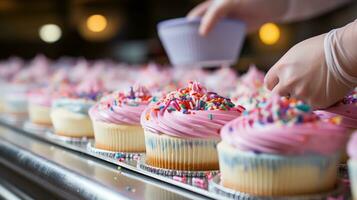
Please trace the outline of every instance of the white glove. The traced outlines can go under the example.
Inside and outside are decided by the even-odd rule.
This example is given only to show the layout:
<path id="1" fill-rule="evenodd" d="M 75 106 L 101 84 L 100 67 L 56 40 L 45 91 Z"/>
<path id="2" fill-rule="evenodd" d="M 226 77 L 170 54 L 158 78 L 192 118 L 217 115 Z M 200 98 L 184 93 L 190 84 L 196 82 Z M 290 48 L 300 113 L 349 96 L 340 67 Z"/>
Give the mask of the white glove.
<path id="1" fill-rule="evenodd" d="M 283 96 L 287 95 L 304 100 L 315 108 L 324 108 L 329 106 L 341 99 L 351 90 L 357 85 L 357 50 L 354 45 L 357 44 L 357 22 L 353 22 L 342 28 L 334 30 L 326 34 L 320 35 L 306 40 L 299 43 L 293 47 L 270 69 L 265 78 L 265 83 L 268 89 Z"/>

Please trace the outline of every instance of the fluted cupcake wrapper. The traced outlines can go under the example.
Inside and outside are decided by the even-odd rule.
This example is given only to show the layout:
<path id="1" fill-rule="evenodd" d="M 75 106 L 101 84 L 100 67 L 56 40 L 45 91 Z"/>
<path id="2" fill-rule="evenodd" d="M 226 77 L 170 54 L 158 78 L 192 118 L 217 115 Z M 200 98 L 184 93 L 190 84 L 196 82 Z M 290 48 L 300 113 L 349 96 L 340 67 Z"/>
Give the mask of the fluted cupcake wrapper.
<path id="1" fill-rule="evenodd" d="M 93 124 L 95 139 L 95 147 L 98 148 L 107 150 L 111 151 L 124 152 L 145 152 L 145 145 L 144 132 L 142 127 L 138 125 L 120 125 L 102 122 L 96 121 L 94 119 Z"/>
<path id="2" fill-rule="evenodd" d="M 357 160 L 355 159 L 350 159 L 348 162 L 348 171 L 351 184 L 351 190 L 353 198 L 351 199 L 357 199 Z"/>
<path id="3" fill-rule="evenodd" d="M 52 124 L 50 116 L 50 107 L 38 105 L 32 104 L 30 104 L 28 108 L 29 113 L 29 117 L 30 121 L 36 124 L 42 125 L 49 126 Z"/>
<path id="4" fill-rule="evenodd" d="M 94 135 L 93 130 L 92 123 L 88 115 L 81 114 L 75 113 L 72 112 L 62 108 L 52 108 L 50 115 L 55 132 L 55 134 L 62 136 L 73 137 L 93 137 Z"/>
<path id="5" fill-rule="evenodd" d="M 263 153 L 259 154 L 251 152 L 243 152 L 238 150 L 223 142 L 218 144 L 218 150 L 222 184 L 226 187 L 242 192 L 255 195 L 270 196 L 294 195 L 318 193 L 330 190 L 336 186 L 337 176 L 337 170 L 339 159 L 339 153 L 327 156 L 317 155 L 289 156 L 283 156 L 267 154 Z"/>
<path id="6" fill-rule="evenodd" d="M 144 129 L 145 133 L 146 155 L 146 163 L 155 167 L 178 170 L 184 170 L 191 171 L 200 170 L 218 170 L 218 160 L 216 146 L 220 139 L 213 138 L 209 138 L 205 139 L 201 138 L 182 138 L 172 137 L 167 135 L 154 133 L 147 129 Z"/>
<path id="7" fill-rule="evenodd" d="M 26 99 L 16 100 L 5 99 L 3 106 L 4 111 L 6 114 L 19 115 L 27 115 L 28 111 L 28 104 Z"/>
<path id="8" fill-rule="evenodd" d="M 228 64 L 234 63 L 238 57 L 244 40 L 245 32 L 245 26 L 242 22 L 234 20 L 222 20 L 218 23 L 216 25 L 207 36 L 201 37 L 198 32 L 200 21 L 199 19 L 189 21 L 185 18 L 180 18 L 178 19 L 168 20 L 158 24 L 158 34 L 169 57 L 171 62 L 173 65 L 190 67 L 195 66 L 208 66 L 219 65 L 223 63 Z"/>
<path id="9" fill-rule="evenodd" d="M 338 186 L 332 190 L 320 193 L 297 195 L 269 196 L 253 195 L 245 193 L 244 193 L 227 188 L 222 186 L 221 183 L 220 175 L 218 174 L 210 180 L 209 187 L 209 191 L 219 195 L 223 198 L 224 197 L 234 200 L 325 200 L 330 198 L 333 199 L 338 199 L 342 198 L 347 199 L 348 194 L 345 194 L 343 185 Z"/>

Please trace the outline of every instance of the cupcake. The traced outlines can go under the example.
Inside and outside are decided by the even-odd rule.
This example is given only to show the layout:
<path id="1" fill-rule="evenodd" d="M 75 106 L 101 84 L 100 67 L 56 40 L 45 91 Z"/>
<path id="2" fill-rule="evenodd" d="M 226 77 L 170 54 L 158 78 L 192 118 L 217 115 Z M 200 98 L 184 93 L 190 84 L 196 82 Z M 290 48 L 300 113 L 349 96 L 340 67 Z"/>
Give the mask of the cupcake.
<path id="1" fill-rule="evenodd" d="M 88 80 L 83 82 L 72 90 L 71 92 L 71 88 L 69 94 L 62 95 L 61 93 L 56 95 L 61 96 L 53 101 L 50 115 L 51 119 L 55 132 L 55 134 L 63 136 L 74 137 L 92 137 L 94 136 L 92 124 L 88 114 L 89 109 L 91 108 L 102 95 L 103 89 L 101 81 L 97 80 Z"/>
<path id="2" fill-rule="evenodd" d="M 29 65 L 29 66 L 23 69 L 17 73 L 7 85 L 7 91 L 4 95 L 4 112 L 7 114 L 22 118 L 23 117 L 27 116 L 28 110 L 28 104 L 27 93 L 34 88 L 36 88 L 40 85 L 46 82 L 51 72 L 49 62 L 46 57 L 39 55 L 34 58 Z"/>
<path id="3" fill-rule="evenodd" d="M 5 96 L 7 92 L 11 91 L 9 87 L 8 86 L 9 81 L 14 77 L 14 75 L 20 71 L 23 64 L 23 62 L 21 59 L 14 57 L 16 58 L 11 58 L 5 61 L 0 62 L 0 91 L 2 95 L 0 95 L 0 112 L 1 114 L 4 110 L 4 96 Z"/>
<path id="4" fill-rule="evenodd" d="M 351 183 L 351 188 L 353 199 L 357 199 L 357 131 L 355 131 L 351 137 L 348 144 L 347 150 L 349 158 L 348 165 L 349 176 Z"/>
<path id="5" fill-rule="evenodd" d="M 126 92 L 116 92 L 104 97 L 89 110 L 90 117 L 93 123 L 95 139 L 95 147 L 102 149 L 119 152 L 145 152 L 144 131 L 140 124 L 140 117 L 145 108 L 147 107 L 151 100 L 151 95 L 147 89 L 139 85 L 130 88 L 130 91 Z"/>
<path id="6" fill-rule="evenodd" d="M 53 99 L 69 97 L 73 94 L 74 90 L 63 70 L 64 69 L 59 69 L 51 78 L 51 80 L 49 84 L 45 86 L 31 90 L 28 94 L 28 102 L 29 102 L 28 106 L 29 118 L 32 123 L 39 125 L 48 126 L 52 126 L 52 122 L 50 116 L 51 107 Z"/>
<path id="7" fill-rule="evenodd" d="M 320 120 L 318 116 L 314 114 L 309 106 L 298 100 L 275 96 L 263 103 L 256 109 L 246 112 L 240 117 L 226 124 L 221 131 L 222 140 L 217 146 L 219 157 L 219 162 L 221 173 L 221 184 L 225 187 L 241 192 L 259 196 L 290 196 L 306 194 L 318 193 L 330 190 L 336 186 L 337 176 L 337 166 L 339 161 L 340 153 L 347 139 L 345 133 L 345 129 L 337 125 L 338 120 L 333 120 L 330 122 Z"/>
<path id="8" fill-rule="evenodd" d="M 221 68 L 206 76 L 205 79 L 205 84 L 207 88 L 213 91 L 218 92 L 223 95 L 228 96 L 231 91 L 235 89 L 235 85 L 237 84 L 238 77 L 236 71 L 226 66 L 222 66 Z"/>
<path id="9" fill-rule="evenodd" d="M 324 110 L 319 110 L 314 112 L 319 115 L 322 119 L 329 119 L 338 116 L 340 116 L 342 120 L 341 121 L 340 126 L 347 128 L 350 135 L 355 129 L 356 131 L 357 127 L 357 86 L 352 92 L 345 97 L 339 102 L 333 106 L 328 108 Z"/>
<path id="10" fill-rule="evenodd" d="M 339 102 L 333 106 L 328 108 L 324 110 L 318 110 L 314 112 L 320 117 L 320 118 L 328 120 L 335 117 L 341 117 L 341 121 L 340 126 L 341 126 L 347 129 L 346 133 L 348 137 L 352 134 L 353 131 L 357 130 L 357 88 L 355 88 L 352 92 L 345 97 Z M 345 150 L 341 159 L 341 162 L 345 163 L 348 159 L 346 151 Z"/>
<path id="11" fill-rule="evenodd" d="M 28 106 L 29 118 L 32 123 L 39 125 L 47 126 L 51 126 L 52 125 L 50 117 L 50 113 L 52 97 L 51 91 L 46 88 L 42 88 L 40 89 L 34 90 L 29 92 L 28 97 L 29 104 Z"/>
<path id="12" fill-rule="evenodd" d="M 240 115 L 244 108 L 235 106 L 228 98 L 225 98 L 213 92 L 208 92 L 205 87 L 196 82 L 190 82 L 188 86 L 169 93 L 155 104 L 151 106 L 143 112 L 141 121 L 145 134 L 146 156 L 146 164 L 156 167 L 177 170 L 218 170 L 218 160 L 217 156 L 216 145 L 220 140 L 219 129 L 226 123 L 232 120 Z"/>
<path id="13" fill-rule="evenodd" d="M 264 81 L 264 78 L 265 74 L 261 71 L 260 71 L 253 65 L 251 65 L 247 73 L 242 76 L 239 80 L 235 90 L 229 95 L 231 98 L 233 103 L 235 103 L 241 105 L 245 107 L 247 111 L 251 110 L 256 108 L 257 104 L 259 104 L 259 102 L 264 101 L 268 98 L 270 94 L 268 90 L 265 89 L 263 85 Z"/>

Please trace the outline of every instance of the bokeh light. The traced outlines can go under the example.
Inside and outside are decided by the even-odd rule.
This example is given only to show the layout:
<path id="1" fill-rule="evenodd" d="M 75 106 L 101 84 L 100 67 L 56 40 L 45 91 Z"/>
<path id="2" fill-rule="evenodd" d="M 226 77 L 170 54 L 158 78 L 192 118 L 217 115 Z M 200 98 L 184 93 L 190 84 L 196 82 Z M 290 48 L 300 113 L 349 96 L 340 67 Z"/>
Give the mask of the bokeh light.
<path id="1" fill-rule="evenodd" d="M 39 37 L 45 42 L 49 43 L 53 43 L 57 41 L 61 38 L 62 34 L 61 28 L 58 25 L 54 24 L 46 24 L 42 26 L 41 26 L 39 30 Z"/>
<path id="2" fill-rule="evenodd" d="M 93 32 L 101 32 L 106 29 L 108 23 L 106 17 L 102 16 L 104 15 L 94 14 L 96 15 L 92 15 L 89 17 L 88 18 L 86 22 L 88 29 Z"/>
<path id="3" fill-rule="evenodd" d="M 277 43 L 279 41 L 281 34 L 280 28 L 275 24 L 273 23 L 266 23 L 261 26 L 259 30 L 259 37 L 262 42 L 267 45 L 273 45 Z"/>

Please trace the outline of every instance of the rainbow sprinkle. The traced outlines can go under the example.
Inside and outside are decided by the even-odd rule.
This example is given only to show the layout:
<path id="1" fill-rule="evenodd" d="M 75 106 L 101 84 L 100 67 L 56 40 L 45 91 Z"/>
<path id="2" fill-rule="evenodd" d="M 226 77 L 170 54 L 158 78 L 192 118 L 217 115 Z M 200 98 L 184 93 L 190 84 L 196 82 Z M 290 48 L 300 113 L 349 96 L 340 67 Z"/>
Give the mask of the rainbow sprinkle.
<path id="1" fill-rule="evenodd" d="M 260 102 L 258 106 L 254 109 L 247 111 L 242 114 L 249 117 L 245 118 L 250 126 L 260 126 L 268 124 L 278 124 L 285 125 L 300 124 L 308 122 L 314 122 L 318 121 L 319 117 L 313 113 L 311 107 L 307 104 L 300 100 L 292 98 L 281 97 L 277 96 L 273 96 L 270 100 L 266 100 L 265 102 Z"/>
<path id="2" fill-rule="evenodd" d="M 169 93 L 158 102 L 154 105 L 154 110 L 164 113 L 165 111 L 170 112 L 180 112 L 184 114 L 195 114 L 194 110 L 195 111 L 206 110 L 235 110 L 240 112 L 244 111 L 244 107 L 240 106 L 236 107 L 234 103 L 228 98 L 223 97 L 213 92 L 209 92 L 199 83 L 190 81 L 188 86 Z M 215 117 L 212 115 L 207 116 L 211 120 Z"/>
<path id="3" fill-rule="evenodd" d="M 357 87 L 345 97 L 344 98 L 341 102 L 343 104 L 357 104 Z"/>
<path id="4" fill-rule="evenodd" d="M 138 85 L 136 86 L 132 86 L 129 91 L 125 92 L 119 91 L 115 92 L 110 95 L 103 98 L 101 100 L 99 105 L 101 109 L 108 109 L 112 111 L 114 111 L 114 107 L 120 107 L 124 105 L 126 105 L 136 107 L 143 104 L 148 104 L 152 101 L 152 97 L 149 91 L 144 87 Z"/>

